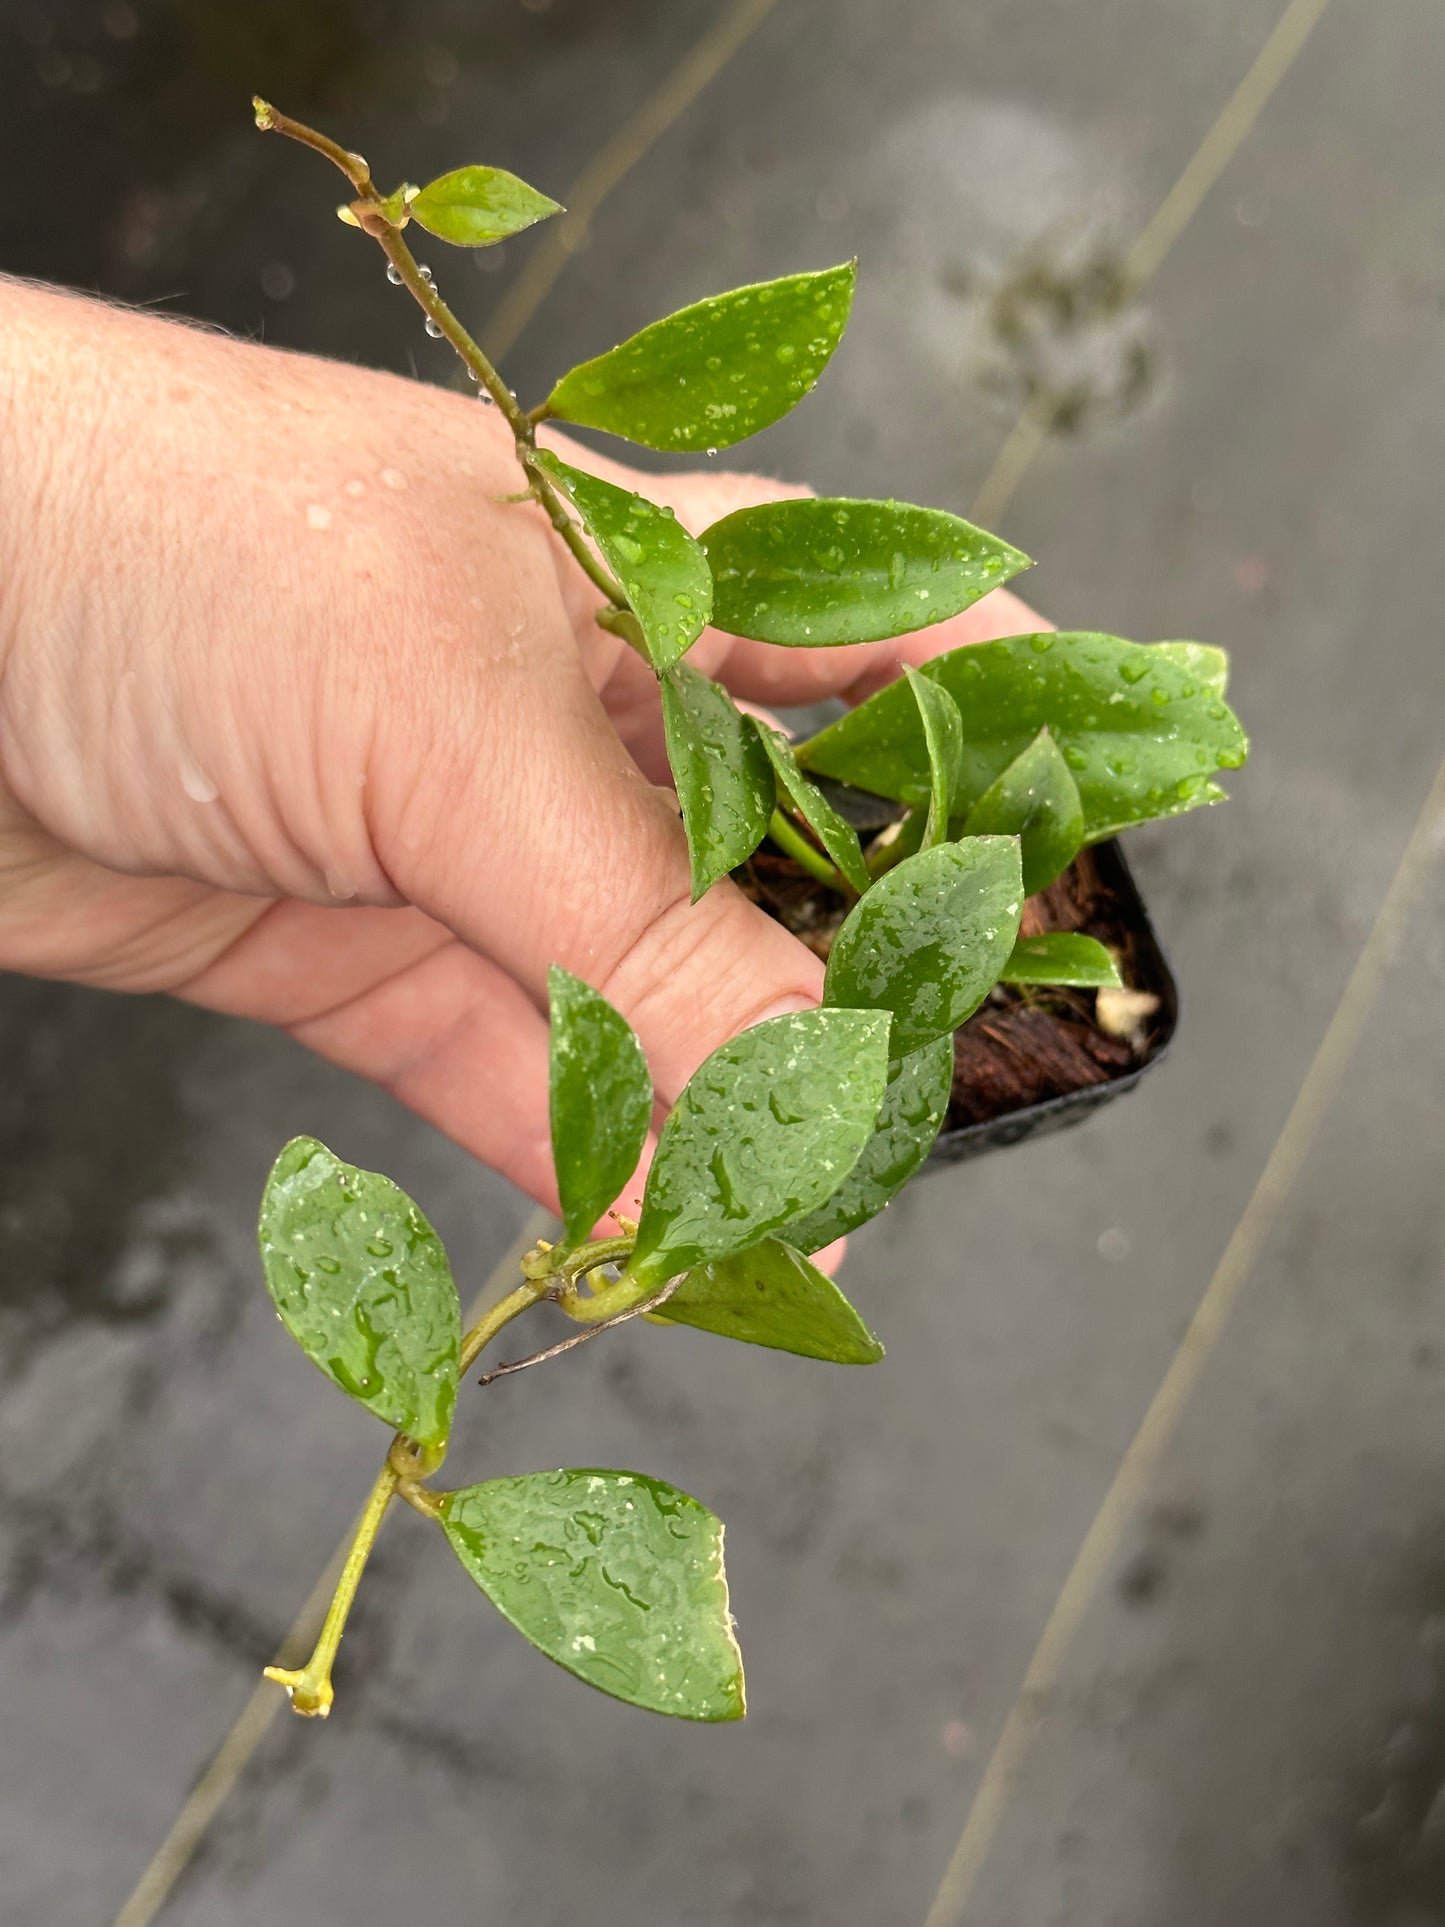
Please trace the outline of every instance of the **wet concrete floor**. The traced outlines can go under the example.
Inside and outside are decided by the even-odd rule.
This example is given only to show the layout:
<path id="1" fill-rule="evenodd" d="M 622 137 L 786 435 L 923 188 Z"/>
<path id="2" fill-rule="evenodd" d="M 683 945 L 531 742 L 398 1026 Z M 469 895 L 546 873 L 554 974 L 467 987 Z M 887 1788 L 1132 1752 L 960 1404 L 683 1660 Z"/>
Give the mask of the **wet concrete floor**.
<path id="1" fill-rule="evenodd" d="M 571 361 L 702 292 L 859 253 L 856 319 L 820 393 L 737 459 L 834 489 L 968 507 L 1028 390 L 1046 388 L 1060 423 L 1004 513 L 1002 531 L 1042 560 L 1027 589 L 1062 624 L 1225 642 L 1256 754 L 1227 807 L 1136 834 L 1128 848 L 1181 981 L 1185 1014 L 1173 1056 L 1137 1094 L 1078 1130 L 928 1179 L 854 1243 L 845 1282 L 890 1346 L 877 1371 L 846 1373 L 683 1333 L 628 1332 L 465 1406 L 456 1458 L 500 1472 L 570 1462 L 635 1465 L 682 1483 L 724 1515 L 752 1709 L 738 1729 L 675 1727 L 585 1692 L 506 1631 L 406 1514 L 390 1525 L 363 1591 L 328 1727 L 278 1720 L 166 1907 L 173 1927 L 314 1927 L 409 1918 L 600 1927 L 863 1927 L 924 1921 L 1058 1588 L 1287 1119 L 1433 779 L 1445 716 L 1437 521 L 1445 477 L 1445 198 L 1438 141 L 1439 15 L 1429 0 L 1333 0 L 1232 163 L 1142 294 L 1121 299 L 1119 262 L 1275 26 L 1281 0 L 974 0 L 783 0 L 619 186 L 509 362 L 524 397 Z M 998 1927 L 1422 1927 L 1445 1920 L 1445 917 L 1438 864 L 1222 1338 L 1070 1646 L 961 1918 Z M 0 1913 L 9 1927 L 110 1922 L 246 1697 L 373 1473 L 376 1428 L 322 1388 L 270 1315 L 253 1250 L 254 1205 L 274 1149 L 303 1129 L 406 1184 L 442 1229 L 462 1281 L 480 1283 L 530 1207 L 385 1098 L 252 1026 L 11 978 L 0 983 Z M 0 128 L 12 189 L 0 198 L 0 265 L 205 317 L 273 341 L 449 381 L 450 367 L 300 156 L 249 131 L 250 90 L 318 114 L 398 177 L 486 157 L 560 192 L 721 15 L 701 0 L 189 4 L 11 4 L 0 9 Z M 480 332 L 538 238 L 445 269 Z"/>

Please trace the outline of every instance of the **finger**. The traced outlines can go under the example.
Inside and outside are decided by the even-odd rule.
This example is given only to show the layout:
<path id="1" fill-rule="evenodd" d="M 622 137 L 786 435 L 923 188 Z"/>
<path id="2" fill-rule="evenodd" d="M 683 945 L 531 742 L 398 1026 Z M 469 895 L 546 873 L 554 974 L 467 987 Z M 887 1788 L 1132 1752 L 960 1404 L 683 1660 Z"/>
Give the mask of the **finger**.
<path id="1" fill-rule="evenodd" d="M 377 859 L 405 897 L 494 963 L 543 1008 L 548 967 L 560 963 L 609 997 L 637 1029 L 661 1099 L 670 1105 L 701 1060 L 732 1034 L 776 1011 L 814 1006 L 821 995 L 822 964 L 809 950 L 725 881 L 691 903 L 687 845 L 674 799 L 645 780 L 612 729 L 570 643 L 562 650 L 542 639 L 524 661 L 484 662 L 465 650 L 433 655 L 429 679 L 405 678 L 380 720 L 366 795 Z M 477 718 L 479 733 L 458 727 L 458 718 Z"/>
<path id="2" fill-rule="evenodd" d="M 275 905 L 217 960 L 178 990 L 186 1000 L 228 1014 L 275 1024 L 324 1057 L 381 1085 L 485 1164 L 497 1170 L 550 1210 L 557 1210 L 548 1118 L 548 1036 L 546 1023 L 530 998 L 492 962 L 470 951 L 442 926 L 414 911 L 327 908 L 291 902 Z"/>

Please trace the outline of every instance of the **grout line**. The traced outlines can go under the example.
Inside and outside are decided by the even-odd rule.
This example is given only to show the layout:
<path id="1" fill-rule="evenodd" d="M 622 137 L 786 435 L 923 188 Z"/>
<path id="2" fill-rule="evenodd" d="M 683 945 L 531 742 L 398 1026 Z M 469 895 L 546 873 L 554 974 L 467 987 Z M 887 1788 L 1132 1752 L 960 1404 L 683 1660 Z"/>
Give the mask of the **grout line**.
<path id="1" fill-rule="evenodd" d="M 508 354 L 557 282 L 573 255 L 586 244 L 591 223 L 606 199 L 725 66 L 777 4 L 777 0 L 738 0 L 643 102 L 585 167 L 566 196 L 567 211 L 544 230 L 538 247 L 504 297 L 482 335 L 495 362 Z"/>
<path id="2" fill-rule="evenodd" d="M 1128 293 L 1136 295 L 1160 267 L 1256 125 L 1269 100 L 1292 67 L 1328 5 L 1330 0 L 1290 0 L 1261 50 L 1203 138 L 1168 194 L 1133 242 L 1123 264 L 1123 279 Z M 969 518 L 986 527 L 993 528 L 1006 512 L 1024 476 L 1048 438 L 1050 405 L 1047 395 L 1035 393 L 1025 403 L 974 498 Z"/>
<path id="3" fill-rule="evenodd" d="M 261 1679 L 184 1802 L 164 1840 L 112 1922 L 112 1927 L 150 1927 L 216 1816 L 234 1788 L 287 1700 L 281 1688 Z M 273 1664 L 289 1668 L 303 1663 L 319 1631 L 352 1538 L 349 1530 L 328 1562 L 280 1646 Z M 552 1214 L 535 1210 L 489 1274 L 464 1319 L 464 1328 L 474 1324 L 504 1281 L 514 1273 L 522 1255 L 554 1222 Z"/>
<path id="4" fill-rule="evenodd" d="M 1268 1159 L 1173 1358 L 1126 1451 L 1065 1579 L 992 1752 L 924 1927 L 957 1927 L 1034 1738 L 1042 1725 L 1072 1643 L 1114 1558 L 1127 1524 L 1165 1451 L 1328 1113 L 1380 991 L 1418 893 L 1445 844 L 1445 766 L 1442 760 L 1364 945 Z"/>

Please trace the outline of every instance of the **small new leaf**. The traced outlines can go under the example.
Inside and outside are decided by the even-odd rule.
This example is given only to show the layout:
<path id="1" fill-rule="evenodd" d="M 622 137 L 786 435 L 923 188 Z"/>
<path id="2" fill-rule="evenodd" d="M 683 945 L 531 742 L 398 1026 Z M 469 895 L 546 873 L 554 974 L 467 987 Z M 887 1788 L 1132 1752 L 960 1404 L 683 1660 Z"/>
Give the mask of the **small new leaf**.
<path id="1" fill-rule="evenodd" d="M 658 1316 L 667 1321 L 684 1324 L 744 1342 L 841 1364 L 868 1364 L 882 1359 L 884 1349 L 831 1279 L 794 1248 L 776 1239 L 767 1239 L 746 1251 L 691 1271 Z"/>
<path id="2" fill-rule="evenodd" d="M 429 232 L 453 244 L 470 247 L 491 245 L 561 211 L 559 204 L 504 169 L 479 165 L 461 167 L 430 182 L 407 201 L 407 212 Z"/>
<path id="3" fill-rule="evenodd" d="M 1013 838 L 979 837 L 926 850 L 905 859 L 879 879 L 853 909 L 835 936 L 826 971 L 824 999 L 828 1006 L 893 1012 L 892 1050 L 901 1056 L 959 1028 L 998 980 L 1016 939 L 1023 898 L 1018 841 Z"/>
<path id="4" fill-rule="evenodd" d="M 659 674 L 677 662 L 706 627 L 711 614 L 713 582 L 705 554 L 671 511 L 593 475 L 569 466 L 550 453 L 536 450 L 527 459 L 563 489 L 618 580 L 639 623 L 648 656 Z"/>
<path id="5" fill-rule="evenodd" d="M 819 646 L 879 640 L 914 631 L 956 614 L 1030 564 L 1027 556 L 949 513 L 891 501 L 810 498 L 761 504 L 738 510 L 708 528 L 701 538 L 715 576 L 714 623 L 730 634 L 791 646 Z"/>
<path id="6" fill-rule="evenodd" d="M 963 724 L 956 704 L 940 684 L 919 674 L 914 668 L 905 664 L 904 673 L 918 706 L 929 763 L 930 787 L 927 815 L 919 847 L 926 850 L 948 840 L 952 797 L 958 783 L 962 764 Z"/>
<path id="7" fill-rule="evenodd" d="M 1068 765 L 1047 729 L 1043 730 L 995 780 L 969 811 L 964 828 L 967 835 L 999 834 L 1020 836 L 1025 894 L 1029 896 L 1045 888 L 1075 859 L 1084 840 L 1084 812 L 1078 786 Z"/>
<path id="8" fill-rule="evenodd" d="M 461 1566 L 518 1631 L 549 1658 L 600 1691 L 653 1712 L 700 1721 L 739 1720 L 745 1711 L 742 1665 L 729 1611 L 721 1522 L 695 1499 L 662 1481 L 615 1470 L 574 1469 L 493 1480 L 446 1494 L 438 1517 Z"/>
<path id="9" fill-rule="evenodd" d="M 553 966 L 549 973 L 550 1027 L 550 1118 L 554 1161 L 567 1241 L 572 1246 L 584 1241 L 634 1172 L 644 1144 L 652 1108 L 652 1083 L 642 1050 L 629 1024 L 601 994 L 562 968 Z"/>
<path id="10" fill-rule="evenodd" d="M 803 1252 L 815 1252 L 875 1216 L 910 1180 L 923 1165 L 945 1119 L 952 1090 L 955 1064 L 954 1043 L 951 1032 L 890 1063 L 887 1086 L 874 1133 L 840 1187 L 817 1211 L 787 1227 L 788 1242 Z"/>
<path id="11" fill-rule="evenodd" d="M 850 261 L 834 268 L 740 288 L 699 302 L 653 324 L 606 353 L 576 367 L 558 381 L 546 403 L 547 412 L 559 419 L 602 429 L 651 448 L 696 453 L 734 445 L 784 416 L 815 384 L 842 335 L 852 301 L 856 270 Z"/>
<path id="12" fill-rule="evenodd" d="M 663 676 L 661 690 L 665 740 L 689 846 L 693 902 L 697 901 L 711 885 L 750 856 L 764 837 L 774 804 L 775 786 L 770 759 L 755 729 L 722 687 L 681 662 Z"/>
<path id="13" fill-rule="evenodd" d="M 953 808 L 964 815 L 1044 727 L 1049 730 L 1077 784 L 1083 805 L 1086 842 L 1098 841 L 1137 822 L 1176 814 L 1219 799 L 1212 772 L 1242 765 L 1248 746 L 1237 719 L 1209 681 L 1162 650 L 1092 633 L 1044 633 L 966 646 L 932 660 L 922 671 L 952 694 L 964 719 L 963 771 Z M 927 754 L 916 706 L 907 688 L 894 682 L 797 749 L 801 766 L 884 796 L 909 801 L 927 792 Z"/>
<path id="14" fill-rule="evenodd" d="M 783 794 L 811 828 L 834 865 L 860 895 L 871 885 L 863 857 L 858 832 L 847 822 L 822 793 L 799 769 L 790 744 L 782 734 L 756 718 L 751 719 L 771 763 Z"/>
<path id="15" fill-rule="evenodd" d="M 627 1275 L 645 1288 L 658 1288 L 672 1275 L 737 1253 L 817 1208 L 843 1182 L 873 1132 L 887 1079 L 889 1021 L 884 1011 L 812 1010 L 768 1019 L 718 1047 L 689 1081 L 663 1127 L 647 1181 L 638 1233 Z"/>
<path id="16" fill-rule="evenodd" d="M 1051 932 L 1018 940 L 1002 973 L 1002 980 L 1018 984 L 1051 985 L 1084 988 L 1121 988 L 1122 982 L 1115 959 L 1105 945 L 1081 933 Z"/>
<path id="17" fill-rule="evenodd" d="M 267 1284 L 284 1325 L 306 1354 L 331 1380 L 380 1419 L 426 1447 L 441 1447 L 449 1434 L 457 1388 L 461 1311 L 447 1256 L 438 1236 L 413 1201 L 385 1176 L 346 1164 L 313 1138 L 299 1137 L 284 1147 L 268 1178 L 261 1209 L 258 1237 Z"/>

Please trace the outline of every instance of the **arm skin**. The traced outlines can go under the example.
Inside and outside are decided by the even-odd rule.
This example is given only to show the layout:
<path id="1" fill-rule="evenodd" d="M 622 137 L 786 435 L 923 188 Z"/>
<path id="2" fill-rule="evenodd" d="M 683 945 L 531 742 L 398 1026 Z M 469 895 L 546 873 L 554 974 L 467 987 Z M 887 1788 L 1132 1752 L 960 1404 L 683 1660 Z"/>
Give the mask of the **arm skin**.
<path id="1" fill-rule="evenodd" d="M 473 399 L 357 368 L 293 355 L 39 287 L 0 279 L 0 967 L 127 991 L 167 991 L 211 1009 L 266 1021 L 387 1088 L 481 1159 L 554 1207 L 547 1120 L 546 968 L 555 960 L 600 989 L 636 1026 L 665 1104 L 718 1043 L 766 1015 L 818 1001 L 822 964 L 727 882 L 691 906 L 685 838 L 667 781 L 656 686 L 644 663 L 591 621 L 598 596 L 536 508 L 496 500 L 522 485 L 506 429 Z M 795 652 L 706 633 L 689 659 L 752 702 L 794 704 L 836 692 L 856 701 L 912 663 L 964 642 L 1043 626 L 1004 589 L 959 618 L 897 643 Z M 799 491 L 731 473 L 643 478 L 586 452 L 582 464 L 670 503 L 693 530 L 741 504 Z"/>

